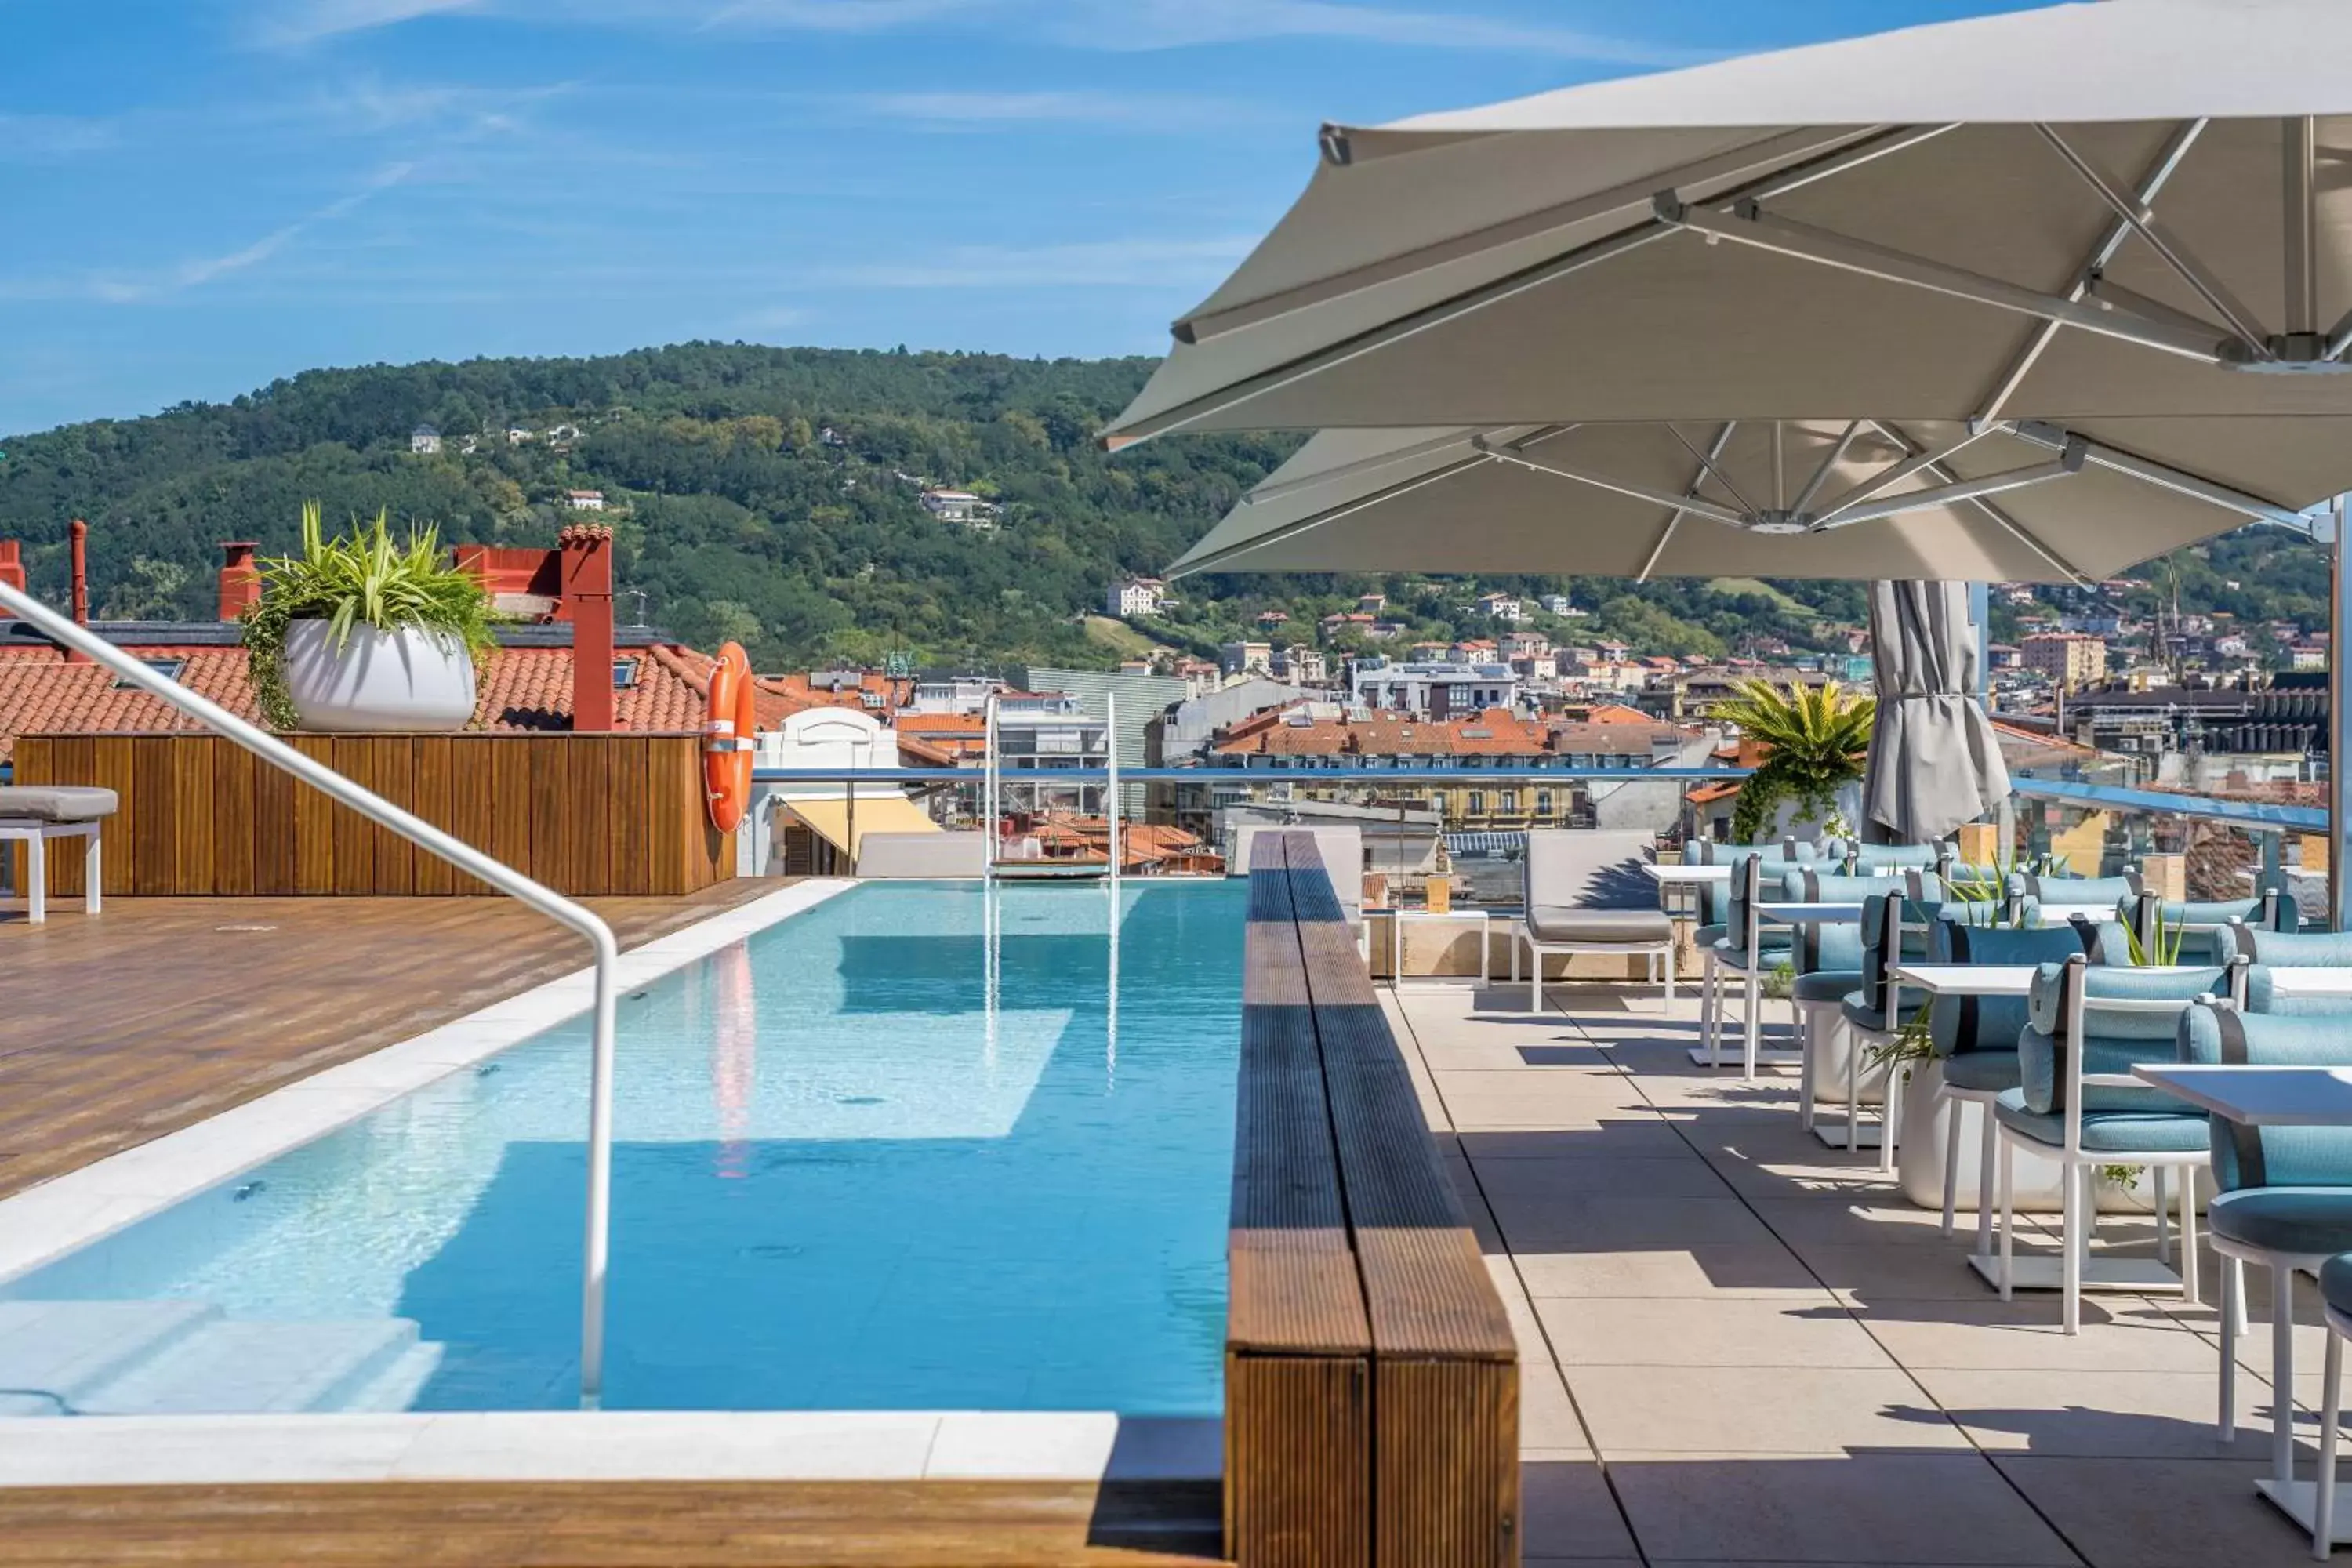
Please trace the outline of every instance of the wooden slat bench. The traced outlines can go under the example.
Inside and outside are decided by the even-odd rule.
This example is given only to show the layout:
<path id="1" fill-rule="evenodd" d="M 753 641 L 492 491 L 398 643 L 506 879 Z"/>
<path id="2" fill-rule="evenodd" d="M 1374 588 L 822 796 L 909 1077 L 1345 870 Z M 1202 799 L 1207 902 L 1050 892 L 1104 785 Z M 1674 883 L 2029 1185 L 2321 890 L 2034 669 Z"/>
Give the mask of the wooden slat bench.
<path id="1" fill-rule="evenodd" d="M 1422 1117 L 1409 1077 L 1309 834 L 1265 833 L 1256 838 L 1251 868 L 1226 1348 L 1226 1552 L 1241 1566 L 1430 1568 L 1515 1563 L 1518 1559 L 1517 1366 L 1510 1327 Z"/>

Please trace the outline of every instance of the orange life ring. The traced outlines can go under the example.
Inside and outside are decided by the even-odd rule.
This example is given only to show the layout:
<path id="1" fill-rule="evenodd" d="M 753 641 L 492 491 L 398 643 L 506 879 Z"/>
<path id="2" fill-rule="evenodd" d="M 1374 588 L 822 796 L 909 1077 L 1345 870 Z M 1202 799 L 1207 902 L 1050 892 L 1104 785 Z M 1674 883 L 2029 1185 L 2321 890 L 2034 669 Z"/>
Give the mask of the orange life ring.
<path id="1" fill-rule="evenodd" d="M 756 740 L 756 721 L 752 681 L 747 655 L 739 644 L 730 641 L 721 646 L 709 676 L 703 745 L 707 801 L 711 821 L 719 832 L 731 832 L 742 820 L 749 805 Z"/>

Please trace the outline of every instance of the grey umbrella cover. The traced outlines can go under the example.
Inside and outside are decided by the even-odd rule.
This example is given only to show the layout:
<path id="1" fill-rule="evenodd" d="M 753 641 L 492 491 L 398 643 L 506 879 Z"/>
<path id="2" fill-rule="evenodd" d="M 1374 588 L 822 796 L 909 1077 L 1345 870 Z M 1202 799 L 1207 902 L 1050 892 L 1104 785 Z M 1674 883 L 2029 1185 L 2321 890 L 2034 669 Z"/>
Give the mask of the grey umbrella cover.
<path id="1" fill-rule="evenodd" d="M 2009 776 L 1989 718 L 1975 695 L 1980 650 L 1968 614 L 1968 585 L 1957 582 L 1880 581 L 1871 587 L 1870 616 L 1877 710 L 1864 784 L 1864 818 L 1905 843 L 1929 842 L 1991 811 L 2011 791 Z"/>

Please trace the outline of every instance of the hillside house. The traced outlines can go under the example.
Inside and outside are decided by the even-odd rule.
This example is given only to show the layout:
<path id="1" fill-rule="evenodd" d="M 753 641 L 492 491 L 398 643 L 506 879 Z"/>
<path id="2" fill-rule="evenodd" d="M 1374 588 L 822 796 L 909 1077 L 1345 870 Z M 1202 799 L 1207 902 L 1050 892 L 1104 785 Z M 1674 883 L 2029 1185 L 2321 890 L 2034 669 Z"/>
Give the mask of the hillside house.
<path id="1" fill-rule="evenodd" d="M 1489 618 L 1516 624 L 1525 618 L 1525 605 L 1517 596 L 1501 593 L 1491 593 L 1481 596 L 1475 601 L 1477 611 Z"/>
<path id="2" fill-rule="evenodd" d="M 410 451 L 416 455 L 438 455 L 442 449 L 442 437 L 437 428 L 430 425 L 421 424 L 412 430 L 410 440 Z"/>
<path id="3" fill-rule="evenodd" d="M 1001 509 L 971 491 L 944 488 L 933 488 L 922 491 L 920 503 L 926 510 L 942 521 L 983 529 L 993 529 Z"/>
<path id="4" fill-rule="evenodd" d="M 569 489 L 566 493 L 567 505 L 570 510 L 577 511 L 593 511 L 600 512 L 606 510 L 606 500 L 602 490 L 589 489 Z"/>
<path id="5" fill-rule="evenodd" d="M 1119 617 L 1159 615 L 1167 600 L 1166 584 L 1162 580 L 1148 577 L 1134 577 L 1114 584 L 1107 592 L 1105 601 L 1106 614 Z"/>

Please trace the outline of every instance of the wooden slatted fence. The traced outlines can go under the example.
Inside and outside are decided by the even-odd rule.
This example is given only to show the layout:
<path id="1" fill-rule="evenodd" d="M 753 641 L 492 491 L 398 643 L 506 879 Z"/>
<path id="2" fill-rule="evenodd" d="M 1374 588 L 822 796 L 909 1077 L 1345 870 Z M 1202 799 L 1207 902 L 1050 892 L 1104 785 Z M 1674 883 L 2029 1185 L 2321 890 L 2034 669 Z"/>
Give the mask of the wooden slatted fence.
<path id="1" fill-rule="evenodd" d="M 733 876 L 734 841 L 712 830 L 704 805 L 698 736 L 681 733 L 289 735 L 289 743 L 406 809 L 567 896 L 688 894 Z M 111 896 L 444 895 L 488 893 L 488 888 L 219 736 L 173 733 L 22 736 L 14 750 L 14 776 L 19 784 L 98 784 L 116 790 L 122 801 L 104 832 L 102 890 Z M 52 897 L 79 897 L 82 870 L 77 841 L 54 844 L 49 874 Z M 12 845 L 12 885 L 23 885 L 23 847 Z"/>

